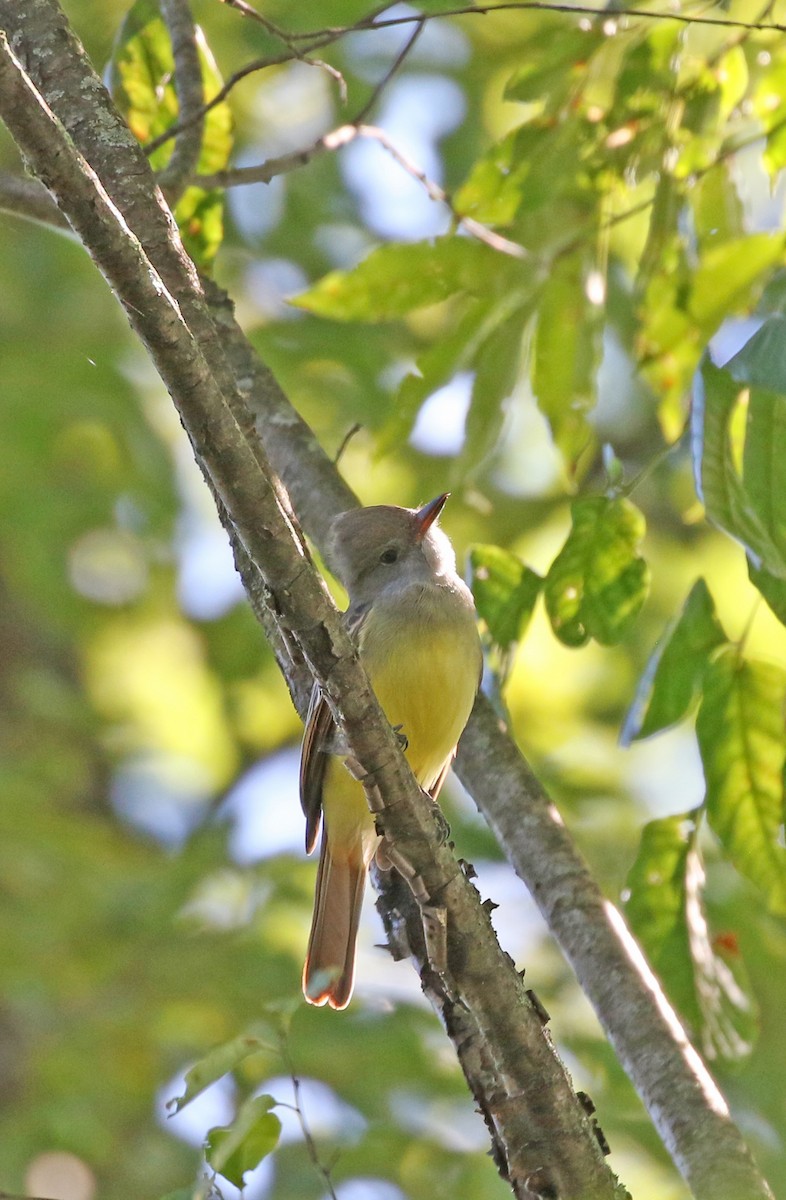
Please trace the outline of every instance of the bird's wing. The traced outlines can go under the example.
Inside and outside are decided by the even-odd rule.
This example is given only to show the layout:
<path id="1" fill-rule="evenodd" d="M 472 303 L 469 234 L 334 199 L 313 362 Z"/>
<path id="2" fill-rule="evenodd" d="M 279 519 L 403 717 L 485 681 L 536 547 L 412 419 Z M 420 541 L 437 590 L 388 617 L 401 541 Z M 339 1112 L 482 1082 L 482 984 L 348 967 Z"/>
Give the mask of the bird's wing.
<path id="1" fill-rule="evenodd" d="M 300 795 L 301 805 L 306 818 L 306 850 L 309 854 L 314 848 L 320 829 L 324 778 L 329 755 L 334 752 L 336 728 L 332 712 L 319 686 L 315 684 L 311 695 L 302 744 L 300 770 Z M 368 612 L 368 606 L 350 610 L 344 615 L 344 622 L 351 638 L 357 645 L 362 626 Z"/>
<path id="2" fill-rule="evenodd" d="M 312 691 L 302 745 L 300 768 L 300 800 L 306 819 L 306 834 L 305 841 L 307 853 L 311 853 L 318 837 L 321 821 L 322 792 L 328 756 L 325 748 L 330 742 L 336 728 L 330 708 L 319 687 L 315 685 Z"/>

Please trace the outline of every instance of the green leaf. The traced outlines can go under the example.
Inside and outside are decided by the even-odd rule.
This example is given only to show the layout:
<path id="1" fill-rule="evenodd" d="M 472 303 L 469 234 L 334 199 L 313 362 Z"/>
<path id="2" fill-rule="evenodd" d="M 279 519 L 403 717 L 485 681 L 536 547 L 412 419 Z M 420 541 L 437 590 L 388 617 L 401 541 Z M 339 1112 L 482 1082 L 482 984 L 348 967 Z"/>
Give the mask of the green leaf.
<path id="1" fill-rule="evenodd" d="M 519 49 L 525 65 L 513 74 L 504 91 L 505 99 L 523 102 L 546 102 L 549 111 L 555 110 L 563 103 L 570 91 L 574 90 L 585 78 L 588 72 L 588 61 L 593 52 L 604 42 L 605 36 L 600 28 L 567 28 L 559 22 L 546 22 L 538 25 L 536 35 L 529 44 L 529 54 L 526 53 L 526 43 Z"/>
<path id="2" fill-rule="evenodd" d="M 761 595 L 773 613 L 782 624 L 786 625 L 786 580 L 777 577 L 769 573 L 765 568 L 759 567 L 748 558 L 747 562 L 749 578 Z"/>
<path id="3" fill-rule="evenodd" d="M 753 299 L 753 292 L 762 281 L 763 274 L 783 260 L 784 248 L 783 237 L 766 234 L 757 234 L 728 241 L 707 250 L 694 273 L 689 301 L 689 311 L 704 334 L 708 337 L 733 311 L 749 306 Z"/>
<path id="4" fill-rule="evenodd" d="M 380 322 L 397 319 L 418 308 L 439 302 L 458 292 L 466 292 L 475 295 L 499 283 L 499 275 L 511 271 L 504 257 L 481 242 L 462 237 L 446 236 L 430 242 L 385 245 L 373 251 L 351 271 L 332 271 L 310 289 L 293 299 L 291 303 L 315 314 L 335 320 Z"/>
<path id="5" fill-rule="evenodd" d="M 214 1127 L 208 1131 L 205 1152 L 206 1159 L 211 1168 L 239 1188 L 244 1187 L 244 1174 L 255 1169 L 264 1158 L 273 1151 L 278 1143 L 281 1131 L 281 1123 L 278 1117 L 270 1111 L 277 1103 L 274 1098 L 267 1094 L 247 1100 L 241 1107 L 232 1125 L 228 1127 Z"/>
<path id="6" fill-rule="evenodd" d="M 645 530 L 644 518 L 638 509 L 625 498 L 593 497 L 574 501 L 572 508 L 572 529 L 562 549 L 547 574 L 544 591 L 547 609 L 555 635 L 568 646 L 582 646 L 591 637 L 604 644 L 614 644 L 623 637 L 635 619 L 647 595 L 649 580 L 648 567 L 637 551 Z"/>
<path id="7" fill-rule="evenodd" d="M 514 226 L 515 238 L 537 253 L 540 261 L 544 261 L 546 248 L 563 246 L 569 233 L 565 225 L 565 202 L 587 204 L 587 176 L 574 170 L 576 163 L 586 152 L 587 127 L 572 121 L 563 122 L 544 115 L 514 130 L 494 145 L 477 161 L 454 198 L 455 212 L 494 226 Z"/>
<path id="8" fill-rule="evenodd" d="M 534 143 L 540 139 L 540 131 L 526 126 L 508 134 L 498 142 L 492 145 L 486 153 L 476 161 L 466 180 L 454 197 L 454 204 L 457 212 L 495 226 L 506 226 L 512 223 L 521 205 L 533 155 Z"/>
<path id="9" fill-rule="evenodd" d="M 179 1112 L 197 1096 L 217 1080 L 237 1067 L 244 1059 L 261 1051 L 275 1048 L 277 1044 L 276 1032 L 262 1022 L 255 1022 L 249 1029 L 237 1037 L 214 1048 L 190 1068 L 185 1077 L 186 1089 L 182 1096 L 176 1098 L 169 1103 L 175 1113 Z"/>
<path id="10" fill-rule="evenodd" d="M 621 733 L 621 743 L 626 746 L 634 739 L 644 738 L 677 723 L 687 714 L 700 692 L 701 682 L 712 652 L 728 640 L 717 617 L 713 600 L 703 579 L 699 579 L 693 586 L 678 618 L 669 626 L 649 659 Z"/>
<path id="11" fill-rule="evenodd" d="M 592 441 L 592 432 L 586 420 L 587 414 L 595 404 L 595 379 L 600 346 L 601 309 L 590 304 L 586 297 L 579 256 L 573 255 L 555 269 L 543 290 L 535 336 L 532 386 L 539 407 L 548 420 L 555 440 L 570 465 Z"/>
<path id="12" fill-rule="evenodd" d="M 502 400 L 512 383 L 520 357 L 523 329 L 529 314 L 531 301 L 531 274 L 528 269 L 517 269 L 517 288 L 501 297 L 472 302 L 453 330 L 441 337 L 420 355 L 416 363 L 417 371 L 406 376 L 401 384 L 391 416 L 379 435 L 377 450 L 381 455 L 397 445 L 408 436 L 420 407 L 427 398 L 461 371 L 475 370 L 472 405 L 467 421 L 467 439 L 479 452 L 482 444 L 488 449 L 495 442 L 502 414 L 492 406 L 494 399 Z M 486 429 L 479 428 L 484 413 L 486 417 Z"/>
<path id="13" fill-rule="evenodd" d="M 112 96 L 136 137 L 143 145 L 166 132 L 178 120 L 179 108 L 174 82 L 174 63 L 169 35 L 155 0 L 137 0 L 127 15 L 117 35 L 109 68 L 109 85 Z M 174 213 L 186 250 L 203 269 L 210 265 L 223 238 L 223 193 L 219 190 L 188 187 L 177 203 Z M 198 174 L 211 174 L 226 168 L 233 144 L 231 111 L 227 102 L 222 100 L 205 115 L 197 170 Z M 204 100 L 208 103 L 222 87 L 223 80 L 201 30 L 197 29 L 196 43 L 201 65 Z M 171 139 L 152 153 L 150 160 L 154 169 L 159 170 L 169 162 L 174 144 Z"/>
<path id="14" fill-rule="evenodd" d="M 723 940 L 711 940 L 703 900 L 705 873 L 696 842 L 696 814 L 692 812 L 650 821 L 644 828 L 638 855 L 627 880 L 626 915 L 631 927 L 677 1011 L 698 1036 L 706 1057 L 737 1061 L 751 1053 L 757 1032 L 756 1008 L 742 960 L 732 950 L 722 951 Z"/>
<path id="15" fill-rule="evenodd" d="M 729 372 L 706 361 L 695 381 L 691 417 L 691 440 L 697 488 L 709 519 L 744 545 L 758 565 L 763 565 L 772 575 L 786 579 L 786 547 L 779 535 L 780 525 L 772 534 L 767 526 L 772 522 L 773 504 L 780 515 L 783 505 L 781 498 L 771 504 L 767 489 L 754 481 L 751 491 L 737 471 L 731 432 L 732 419 L 741 400 L 741 388 Z M 748 477 L 754 477 L 758 470 L 767 470 L 770 480 L 781 480 L 783 468 L 768 455 L 763 429 L 769 428 L 771 437 L 780 438 L 780 415 L 766 405 L 762 396 L 755 399 L 756 412 L 752 446 L 745 463 Z M 759 512 L 756 503 L 763 504 L 765 511 Z"/>
<path id="16" fill-rule="evenodd" d="M 460 371 L 468 369 L 481 337 L 481 324 L 486 308 L 481 312 L 475 304 L 453 330 L 430 346 L 417 359 L 415 372 L 408 374 L 401 383 L 391 414 L 378 436 L 376 449 L 380 456 L 401 444 L 409 436 L 420 408 L 428 397 L 451 380 Z"/>
<path id="17" fill-rule="evenodd" d="M 701 252 L 710 246 L 739 238 L 744 234 L 744 211 L 728 165 L 718 164 L 717 168 L 706 172 L 696 182 L 696 186 L 690 190 L 690 198 Z"/>
<path id="18" fill-rule="evenodd" d="M 786 701 L 786 672 L 774 666 L 759 662 L 740 662 L 735 650 L 729 649 L 711 664 L 705 677 L 702 702 L 697 721 L 697 733 L 707 788 L 706 804 L 709 822 L 735 866 L 763 893 L 772 912 L 786 914 L 786 851 L 780 842 L 783 821 L 783 772 L 786 755 L 786 733 L 784 729 L 784 705 Z"/>
<path id="19" fill-rule="evenodd" d="M 532 616 L 543 581 L 539 575 L 524 564 L 513 554 L 496 545 L 474 545 L 469 553 L 472 576 L 472 588 L 478 612 L 484 622 L 494 643 L 504 650 L 521 638 Z"/>
<path id="20" fill-rule="evenodd" d="M 768 317 L 756 332 L 728 362 L 725 368 L 736 381 L 778 393 L 786 394 L 786 318 L 779 313 Z"/>
<path id="21" fill-rule="evenodd" d="M 475 372 L 469 409 L 466 418 L 464 443 L 452 473 L 455 486 L 466 481 L 483 469 L 489 456 L 496 446 L 506 418 L 506 402 L 512 393 L 519 376 L 525 325 L 531 313 L 531 306 L 523 306 L 493 329 L 480 345 L 474 357 Z"/>
<path id="22" fill-rule="evenodd" d="M 781 557 L 786 557 L 786 318 L 778 315 L 770 317 L 725 367 L 734 379 L 751 387 L 748 404 L 743 464 L 744 486 L 752 506 L 776 546 Z M 760 576 L 772 574 L 771 564 L 767 563 Z"/>
<path id="23" fill-rule="evenodd" d="M 749 395 L 743 462 L 743 479 L 746 492 L 755 511 L 782 556 L 786 559 L 786 394 L 780 395 L 754 388 Z"/>

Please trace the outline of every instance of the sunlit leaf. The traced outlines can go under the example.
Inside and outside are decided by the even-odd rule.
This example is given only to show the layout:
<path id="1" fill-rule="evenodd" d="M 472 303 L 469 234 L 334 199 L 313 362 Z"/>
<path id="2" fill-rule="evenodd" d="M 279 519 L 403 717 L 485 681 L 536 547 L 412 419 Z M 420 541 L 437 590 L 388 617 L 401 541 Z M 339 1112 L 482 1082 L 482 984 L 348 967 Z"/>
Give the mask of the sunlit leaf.
<path id="1" fill-rule="evenodd" d="M 436 341 L 417 359 L 415 372 L 408 374 L 401 383 L 390 418 L 379 435 L 377 449 L 380 455 L 397 445 L 409 435 L 420 407 L 427 398 L 461 372 L 475 371 L 471 405 L 467 420 L 466 439 L 480 457 L 471 460 L 474 467 L 479 465 L 479 458 L 493 449 L 502 421 L 501 402 L 513 387 L 520 357 L 523 328 L 530 311 L 532 279 L 529 268 L 518 268 L 516 288 L 499 298 L 485 298 L 470 305 L 455 326 Z M 459 479 L 465 476 L 469 453 L 467 449 L 454 473 Z"/>
<path id="2" fill-rule="evenodd" d="M 512 393 L 519 375 L 525 324 L 531 312 L 530 306 L 518 310 L 492 330 L 478 348 L 473 361 L 475 370 L 469 409 L 466 418 L 464 443 L 451 477 L 457 482 L 470 478 L 482 469 L 498 441 L 506 416 L 506 402 Z"/>
<path id="3" fill-rule="evenodd" d="M 729 167 L 720 165 L 715 169 L 708 171 L 699 178 L 690 194 L 697 234 L 702 246 L 733 240 L 744 233 L 743 208 Z"/>
<path id="4" fill-rule="evenodd" d="M 592 441 L 592 435 L 586 416 L 595 403 L 595 376 L 600 354 L 600 309 L 590 304 L 586 297 L 581 260 L 574 255 L 554 271 L 544 287 L 540 303 L 535 337 L 532 385 L 539 407 L 548 420 L 555 440 L 570 466 Z"/>
<path id="5" fill-rule="evenodd" d="M 540 137 L 539 131 L 532 126 L 513 131 L 491 147 L 474 165 L 467 179 L 454 197 L 454 203 L 458 212 L 495 226 L 506 226 L 512 223 L 522 201 L 535 143 Z"/>
<path id="6" fill-rule="evenodd" d="M 373 251 L 351 271 L 332 271 L 310 289 L 294 298 L 291 303 L 315 314 L 336 320 L 377 322 L 396 319 L 418 308 L 438 302 L 458 292 L 476 295 L 499 283 L 499 276 L 512 270 L 513 262 L 481 242 L 467 238 L 448 236 L 429 242 L 385 245 Z"/>
<path id="7" fill-rule="evenodd" d="M 246 1031 L 233 1039 L 214 1048 L 186 1072 L 185 1079 L 186 1088 L 184 1093 L 170 1102 L 173 1112 L 178 1113 L 197 1096 L 219 1079 L 232 1070 L 248 1057 L 277 1045 L 275 1030 L 262 1022 L 257 1022 Z"/>
<path id="8" fill-rule="evenodd" d="M 144 144 L 164 134 L 179 118 L 179 106 L 174 81 L 174 63 L 169 35 L 155 0 L 137 0 L 127 15 L 117 35 L 108 74 L 112 96 L 136 137 Z M 223 196 L 221 191 L 191 186 L 186 189 L 176 205 L 175 215 L 186 249 L 202 268 L 210 265 L 223 238 Z M 232 117 L 228 102 L 222 101 L 209 110 L 204 119 L 197 174 L 212 174 L 226 167 L 232 148 Z M 204 101 L 209 102 L 222 87 L 223 81 L 203 33 L 198 28 L 196 42 L 201 67 Z M 170 139 L 150 154 L 151 165 L 158 170 L 166 166 L 171 156 L 174 142 Z"/>
<path id="9" fill-rule="evenodd" d="M 377 443 L 377 451 L 381 455 L 396 447 L 409 436 L 420 408 L 428 397 L 445 385 L 460 372 L 468 370 L 482 338 L 483 317 L 488 310 L 478 311 L 478 306 L 474 306 L 456 325 L 455 329 L 429 346 L 417 360 L 416 370 L 405 376 L 398 390 L 390 417 L 380 432 Z"/>
<path id="10" fill-rule="evenodd" d="M 756 1006 L 739 952 L 720 951 L 709 932 L 703 897 L 705 873 L 696 842 L 695 812 L 650 821 L 644 828 L 638 854 L 627 880 L 626 913 L 629 923 L 677 1011 L 698 1038 L 706 1057 L 736 1061 L 750 1054 L 757 1034 Z"/>
<path id="11" fill-rule="evenodd" d="M 524 564 L 511 552 L 495 545 L 475 545 L 470 552 L 470 562 L 472 574 L 472 588 L 478 612 L 487 627 L 492 640 L 504 650 L 521 638 L 532 615 L 543 581 L 539 575 Z"/>
<path id="12" fill-rule="evenodd" d="M 489 149 L 476 163 L 465 182 L 454 197 L 455 211 L 494 226 L 514 226 L 517 240 L 538 254 L 543 254 L 545 247 L 565 243 L 566 229 L 561 204 L 566 201 L 586 200 L 589 183 L 585 177 L 575 172 L 574 167 L 586 144 L 587 128 L 574 122 L 556 122 L 547 116 L 541 116 L 513 131 Z"/>
<path id="13" fill-rule="evenodd" d="M 758 234 L 728 241 L 710 248 L 703 256 L 694 274 L 689 302 L 689 312 L 705 335 L 712 334 L 722 319 L 739 308 L 749 305 L 765 271 L 782 261 L 784 254 L 783 236 Z"/>
<path id="14" fill-rule="evenodd" d="M 546 103 L 549 110 L 556 109 L 587 74 L 588 60 L 594 51 L 603 43 L 605 36 L 600 26 L 566 28 L 555 21 L 549 30 L 549 24 L 538 26 L 536 36 L 530 44 L 529 54 L 522 46 L 521 56 L 524 63 L 512 76 L 505 88 L 505 98 L 511 100 Z"/>
<path id="15" fill-rule="evenodd" d="M 678 722 L 686 715 L 699 695 L 702 679 L 713 652 L 728 640 L 716 615 L 714 603 L 704 580 L 700 578 L 694 585 L 679 616 L 665 632 L 650 658 L 625 721 L 620 738 L 625 746 L 635 739 L 647 737 Z"/>
<path id="16" fill-rule="evenodd" d="M 748 558 L 747 562 L 749 578 L 761 595 L 773 613 L 782 624 L 786 625 L 786 580 L 773 575 L 764 568 L 759 567 Z"/>
<path id="17" fill-rule="evenodd" d="M 782 394 L 786 393 L 786 316 L 775 314 L 768 317 L 760 327 L 737 353 L 726 363 L 726 369 L 736 381 Z"/>
<path id="18" fill-rule="evenodd" d="M 786 672 L 767 663 L 740 661 L 736 651 L 729 648 L 712 663 L 705 676 L 702 701 L 697 721 L 697 732 L 706 782 L 708 820 L 734 865 L 763 893 L 772 912 L 786 913 L 786 850 L 781 843 L 784 814 L 783 768 L 786 757 L 786 732 L 784 726 L 784 706 L 786 702 Z"/>
<path id="19" fill-rule="evenodd" d="M 697 486 L 709 519 L 743 544 L 757 563 L 779 578 L 786 578 L 786 543 L 782 547 L 766 526 L 772 506 L 765 489 L 764 503 L 767 511 L 762 513 L 757 510 L 756 501 L 762 501 L 762 489 L 756 482 L 750 492 L 735 465 L 730 429 L 733 414 L 741 399 L 741 388 L 728 371 L 718 369 L 707 360 L 695 381 L 691 417 L 692 449 Z M 747 467 L 751 476 L 761 467 L 780 478 L 783 467 L 768 455 L 766 438 L 762 441 L 759 429 L 769 423 L 773 437 L 780 436 L 780 416 L 757 399 L 757 427 L 754 433 L 754 449 L 748 453 Z M 778 499 L 779 512 L 783 502 Z"/>
<path id="20" fill-rule="evenodd" d="M 786 379 L 784 379 L 784 394 L 763 391 L 756 387 L 749 394 L 743 460 L 743 479 L 746 492 L 756 513 L 786 561 Z"/>
<path id="21" fill-rule="evenodd" d="M 281 1131 L 280 1118 L 270 1111 L 277 1103 L 270 1095 L 262 1095 L 246 1101 L 241 1107 L 232 1125 L 227 1127 L 214 1127 L 208 1131 L 205 1152 L 206 1159 L 211 1168 L 239 1188 L 243 1188 L 245 1174 L 255 1169 L 264 1158 L 274 1150 L 278 1143 Z"/>
<path id="22" fill-rule="evenodd" d="M 572 506 L 572 529 L 563 547 L 547 574 L 544 591 L 547 609 L 555 635 L 568 646 L 581 646 L 591 637 L 604 644 L 613 644 L 623 637 L 635 619 L 647 595 L 650 571 L 637 551 L 645 531 L 644 518 L 638 509 L 624 498 L 591 497 L 575 501 Z"/>

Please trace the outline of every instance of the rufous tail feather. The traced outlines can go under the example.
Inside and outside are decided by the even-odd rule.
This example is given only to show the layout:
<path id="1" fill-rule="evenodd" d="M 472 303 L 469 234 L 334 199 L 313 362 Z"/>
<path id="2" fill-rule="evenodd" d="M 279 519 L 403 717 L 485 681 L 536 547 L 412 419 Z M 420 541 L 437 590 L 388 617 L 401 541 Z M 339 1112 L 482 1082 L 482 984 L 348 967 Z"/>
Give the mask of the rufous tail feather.
<path id="1" fill-rule="evenodd" d="M 354 984 L 356 940 L 367 871 L 359 849 L 356 856 L 350 855 L 347 861 L 338 862 L 331 855 L 326 835 L 323 829 L 316 885 L 314 912 L 302 980 L 304 996 L 309 1003 L 320 1006 L 326 1003 L 336 1010 L 344 1009 L 350 1001 Z"/>

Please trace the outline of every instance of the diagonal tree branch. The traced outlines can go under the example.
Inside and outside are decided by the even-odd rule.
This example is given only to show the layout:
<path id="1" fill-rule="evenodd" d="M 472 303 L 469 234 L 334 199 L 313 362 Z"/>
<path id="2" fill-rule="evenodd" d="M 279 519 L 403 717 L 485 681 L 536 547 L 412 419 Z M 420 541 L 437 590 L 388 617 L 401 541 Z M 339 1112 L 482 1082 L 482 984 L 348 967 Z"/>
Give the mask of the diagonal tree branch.
<path id="1" fill-rule="evenodd" d="M 480 696 L 460 743 L 454 770 L 495 833 L 509 861 L 532 894 L 573 969 L 666 1146 L 698 1200 L 743 1200 L 772 1196 L 728 1112 L 727 1105 L 702 1060 L 690 1042 L 617 909 L 602 894 L 557 811 L 488 701 Z M 323 546 L 331 516 L 347 507 L 350 496 L 336 469 L 255 354 L 234 319 L 227 296 L 212 286 L 207 295 L 223 333 L 223 343 L 247 395 L 261 440 L 288 489 L 308 535 Z"/>
<path id="2" fill-rule="evenodd" d="M 143 155 L 120 121 L 53 0 L 39 0 L 22 15 L 13 0 L 0 1 L 0 112 L 32 169 L 48 187 L 116 293 L 172 396 L 204 473 L 232 520 L 233 538 L 261 576 L 267 608 L 285 644 L 297 644 L 335 711 L 350 751 L 383 797 L 383 826 L 448 916 L 448 969 L 439 977 L 421 953 L 420 965 L 439 1004 L 489 1126 L 496 1162 L 518 1197 L 550 1192 L 567 1200 L 591 1200 L 621 1195 L 602 1157 L 592 1126 L 542 1028 L 540 1019 L 510 959 L 499 950 L 485 909 L 446 845 L 440 843 L 433 816 L 374 697 L 339 618 L 310 562 L 262 451 L 245 434 L 242 401 L 199 286 L 157 192 Z"/>

